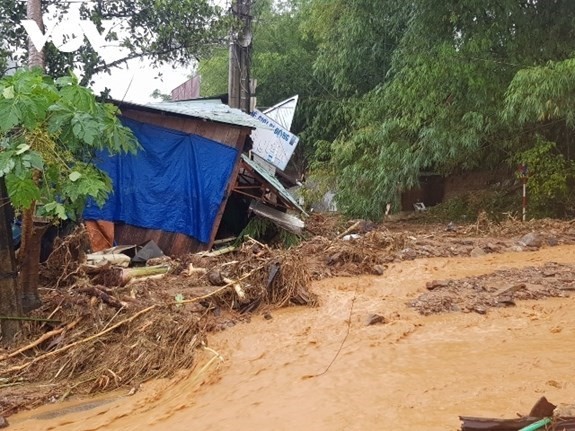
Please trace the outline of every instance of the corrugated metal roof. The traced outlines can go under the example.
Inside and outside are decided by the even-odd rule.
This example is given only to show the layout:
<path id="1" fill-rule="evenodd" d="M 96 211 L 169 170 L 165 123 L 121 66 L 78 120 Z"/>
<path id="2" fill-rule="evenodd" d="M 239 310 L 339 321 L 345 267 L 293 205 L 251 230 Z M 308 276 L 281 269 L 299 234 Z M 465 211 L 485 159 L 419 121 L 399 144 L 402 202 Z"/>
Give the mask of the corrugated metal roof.
<path id="1" fill-rule="evenodd" d="M 299 204 L 291 194 L 290 194 L 276 177 L 272 175 L 261 166 L 252 160 L 246 155 L 242 153 L 242 160 L 246 163 L 252 168 L 282 196 L 286 200 L 289 202 L 302 213 L 305 215 L 307 215 L 305 211 Z"/>
<path id="2" fill-rule="evenodd" d="M 211 121 L 240 126 L 252 128 L 262 127 L 262 123 L 254 119 L 249 115 L 238 109 L 232 108 L 222 103 L 217 99 L 202 100 L 171 101 L 145 104 L 140 104 L 129 102 L 117 102 L 117 103 L 150 109 L 163 112 L 168 112 L 196 118 L 200 118 Z"/>

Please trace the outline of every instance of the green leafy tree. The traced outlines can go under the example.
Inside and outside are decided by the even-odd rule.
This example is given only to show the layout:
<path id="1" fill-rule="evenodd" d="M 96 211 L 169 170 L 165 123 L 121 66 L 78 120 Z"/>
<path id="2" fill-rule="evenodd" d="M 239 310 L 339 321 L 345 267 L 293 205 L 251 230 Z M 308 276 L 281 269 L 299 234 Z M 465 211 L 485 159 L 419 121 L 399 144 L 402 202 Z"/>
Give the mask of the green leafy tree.
<path id="1" fill-rule="evenodd" d="M 200 89 L 200 93 L 201 97 L 209 97 L 227 94 L 228 90 L 228 82 L 229 66 L 228 61 L 229 53 L 227 49 L 221 48 L 214 51 L 211 56 L 201 61 L 200 62 L 194 75 L 196 74 L 200 75 L 201 82 Z"/>
<path id="2" fill-rule="evenodd" d="M 367 51 L 354 60 L 360 67 L 367 66 L 365 78 L 372 82 L 372 89 L 360 96 L 361 108 L 353 117 L 351 130 L 341 134 L 332 142 L 330 163 L 338 174 L 338 204 L 348 213 L 365 217 L 380 218 L 388 202 L 397 202 L 400 192 L 416 184 L 421 171 L 428 170 L 448 174 L 471 169 L 488 169 L 507 164 L 513 154 L 524 151 L 534 144 L 537 133 L 556 143 L 559 150 L 566 151 L 569 146 L 567 129 L 570 119 L 569 96 L 560 94 L 569 87 L 569 58 L 575 47 L 572 20 L 575 4 L 568 1 L 549 2 L 477 0 L 435 2 L 431 0 L 418 0 L 411 2 L 389 1 L 390 7 L 372 10 L 380 16 L 390 13 L 379 22 L 388 22 L 392 40 L 397 41 L 395 48 L 388 51 L 391 63 L 383 78 L 372 75 Z M 319 57 L 316 66 L 324 70 L 337 69 L 340 60 L 333 54 Z M 328 47 L 320 48 L 328 52 L 348 52 L 345 37 L 341 44 L 334 37 Z M 333 77 L 342 89 L 354 89 L 344 76 Z M 364 44 L 374 40 L 373 34 L 367 33 Z M 557 73 L 545 76 L 545 72 L 552 69 Z M 375 50 L 381 52 L 382 48 L 371 42 Z M 351 54 L 346 59 L 352 63 Z"/>
<path id="3" fill-rule="evenodd" d="M 514 155 L 513 161 L 516 165 L 527 164 L 529 173 L 528 184 L 528 210 L 531 216 L 543 217 L 548 216 L 565 215 L 571 208 L 573 201 L 573 185 L 575 181 L 575 162 L 567 159 L 557 148 L 556 143 L 544 140 L 541 136 L 537 136 L 536 141 L 532 147 Z"/>
<path id="4" fill-rule="evenodd" d="M 87 199 L 91 198 L 101 206 L 111 191 L 111 182 L 105 173 L 94 166 L 94 158 L 97 152 L 104 149 L 112 153 L 136 151 L 137 142 L 130 130 L 121 125 L 118 117 L 119 111 L 114 105 L 98 102 L 90 90 L 79 85 L 76 77 L 70 76 L 54 80 L 36 71 L 19 71 L 14 75 L 0 80 L 0 177 L 5 178 L 10 200 L 17 211 L 38 216 L 51 223 L 69 219 L 76 220 L 83 210 Z M 32 269 L 21 273 L 19 284 L 25 300 L 24 309 L 30 309 L 37 305 L 38 260 L 31 251 L 20 257 L 20 264 Z M 39 250 L 42 229 L 36 229 L 29 245 L 31 249 Z"/>
<path id="5" fill-rule="evenodd" d="M 95 23 L 100 31 L 103 31 L 102 20 L 114 20 L 118 25 L 106 36 L 109 42 L 127 49 L 125 55 L 108 62 L 103 59 L 90 44 L 85 44 L 77 51 L 70 53 L 59 52 L 51 42 L 45 46 L 46 72 L 52 76 L 61 76 L 74 69 L 80 67 L 83 73 L 83 84 L 89 84 L 94 74 L 101 72 L 109 72 L 112 68 L 135 58 L 147 58 L 152 65 L 170 64 L 175 65 L 189 65 L 191 61 L 207 56 L 215 47 L 219 47 L 225 42 L 231 21 L 225 10 L 208 0 L 112 0 L 103 2 L 85 2 L 80 9 L 80 16 Z M 26 3 L 18 0 L 0 0 L 0 32 L 3 36 L 0 47 L 13 53 L 13 57 L 21 63 L 25 62 L 27 55 L 27 36 L 21 22 L 26 16 Z M 44 0 L 41 4 L 44 14 L 50 11 L 61 17 L 70 7 L 70 3 Z"/>

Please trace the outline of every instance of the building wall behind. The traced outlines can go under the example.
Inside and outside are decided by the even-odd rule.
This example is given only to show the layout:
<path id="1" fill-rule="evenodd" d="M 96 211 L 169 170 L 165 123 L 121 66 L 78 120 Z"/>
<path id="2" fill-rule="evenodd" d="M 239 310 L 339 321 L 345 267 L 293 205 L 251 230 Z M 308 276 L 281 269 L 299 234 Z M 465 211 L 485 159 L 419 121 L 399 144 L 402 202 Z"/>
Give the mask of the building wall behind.
<path id="1" fill-rule="evenodd" d="M 507 180 L 513 180 L 513 173 L 506 169 L 498 169 L 500 170 L 488 171 L 478 171 L 459 174 L 450 176 L 445 179 L 444 186 L 444 201 L 460 196 L 466 193 L 476 191 L 488 189 L 489 187 Z"/>

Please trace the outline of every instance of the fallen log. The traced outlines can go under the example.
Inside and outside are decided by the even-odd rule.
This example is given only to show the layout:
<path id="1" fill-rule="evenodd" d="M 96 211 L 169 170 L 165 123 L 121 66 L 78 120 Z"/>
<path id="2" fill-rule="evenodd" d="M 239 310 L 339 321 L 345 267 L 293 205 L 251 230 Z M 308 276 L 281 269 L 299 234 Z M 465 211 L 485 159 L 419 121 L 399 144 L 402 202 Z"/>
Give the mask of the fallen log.
<path id="1" fill-rule="evenodd" d="M 192 263 L 190 263 L 188 267 L 187 276 L 191 276 L 194 274 L 203 274 L 207 273 L 207 269 L 205 268 L 198 267 L 194 267 Z"/>
<path id="2" fill-rule="evenodd" d="M 242 288 L 239 282 L 224 277 L 223 280 L 226 284 L 231 284 L 233 287 L 237 295 L 240 302 L 241 303 L 245 303 L 246 301 L 246 294 L 244 290 Z"/>
<path id="3" fill-rule="evenodd" d="M 336 237 L 338 239 L 340 239 L 349 234 L 354 233 L 362 225 L 363 221 L 364 220 L 359 220 L 361 221 L 358 221 L 348 228 L 343 232 Z"/>
<path id="4" fill-rule="evenodd" d="M 121 279 L 122 285 L 125 285 L 133 279 L 137 279 L 141 280 L 153 276 L 165 275 L 169 271 L 170 267 L 165 265 L 158 265 L 156 266 L 151 266 L 135 268 L 126 268 L 122 270 Z"/>
<path id="5" fill-rule="evenodd" d="M 236 246 L 229 246 L 220 249 L 209 252 L 201 252 L 197 253 L 198 256 L 205 257 L 215 257 L 230 253 L 237 250 L 239 248 Z"/>
<path id="6" fill-rule="evenodd" d="M 142 280 L 154 276 L 163 276 L 169 272 L 170 268 L 168 265 L 159 265 L 142 267 L 128 268 L 123 268 L 112 266 L 108 263 L 100 266 L 88 265 L 84 265 L 83 268 L 85 272 L 90 278 L 92 283 L 109 286 L 124 286 L 133 280 Z"/>
<path id="7" fill-rule="evenodd" d="M 23 316 L 0 316 L 0 321 L 2 320 L 25 321 L 40 322 L 45 323 L 51 323 L 58 324 L 62 322 L 59 320 L 46 318 L 42 318 Z"/>

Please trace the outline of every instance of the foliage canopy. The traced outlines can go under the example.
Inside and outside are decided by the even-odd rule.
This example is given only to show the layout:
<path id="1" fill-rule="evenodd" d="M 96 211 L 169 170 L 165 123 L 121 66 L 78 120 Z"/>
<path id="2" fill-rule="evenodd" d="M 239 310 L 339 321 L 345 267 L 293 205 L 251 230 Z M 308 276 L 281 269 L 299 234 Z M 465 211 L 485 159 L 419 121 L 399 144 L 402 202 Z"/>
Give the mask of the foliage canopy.
<path id="1" fill-rule="evenodd" d="M 93 199 L 102 206 L 111 190 L 111 183 L 107 175 L 96 167 L 93 162 L 97 152 L 105 149 L 111 153 L 135 151 L 138 144 L 130 130 L 120 123 L 118 108 L 111 104 L 98 102 L 90 90 L 80 86 L 73 75 L 54 80 L 36 71 L 18 71 L 15 75 L 0 80 L 0 176 L 5 177 L 8 190 L 13 206 L 20 210 L 28 209 L 34 202 L 38 203 L 39 215 L 55 220 L 75 218 L 81 213 L 88 198 Z"/>
<path id="2" fill-rule="evenodd" d="M 417 184 L 422 170 L 448 174 L 473 169 L 489 169 L 514 162 L 515 156 L 535 146 L 542 139 L 554 143 L 557 150 L 569 160 L 572 152 L 569 135 L 573 122 L 573 81 L 574 22 L 575 3 L 567 1 L 544 2 L 510 0 L 500 1 L 473 0 L 436 2 L 431 0 L 366 2 L 357 13 L 369 10 L 369 17 L 360 18 L 353 28 L 353 6 L 341 4 L 339 12 L 332 11 L 339 1 L 315 0 L 319 12 L 310 19 L 320 38 L 318 57 L 314 65 L 316 73 L 330 71 L 333 88 L 358 95 L 360 108 L 353 116 L 351 128 L 343 129 L 330 146 L 329 164 L 337 175 L 339 204 L 346 212 L 365 217 L 380 218 L 387 202 L 397 202 L 401 191 Z M 377 76 L 370 65 L 374 58 L 384 73 Z M 370 29 L 373 21 L 380 23 L 373 28 L 383 35 L 378 39 Z M 380 40 L 390 41 L 385 49 Z M 362 48 L 363 42 L 374 51 Z"/>
<path id="3" fill-rule="evenodd" d="M 99 31 L 104 31 L 102 20 L 113 20 L 115 24 L 106 37 L 107 41 L 125 50 L 123 54 L 112 60 L 102 58 L 89 43 L 84 44 L 80 49 L 72 53 L 63 53 L 57 50 L 51 42 L 46 45 L 46 73 L 51 76 L 62 76 L 71 71 L 81 69 L 84 84 L 90 83 L 93 75 L 99 72 L 108 71 L 114 67 L 134 58 L 147 58 L 152 65 L 189 65 L 191 61 L 208 55 L 214 47 L 221 46 L 225 40 L 232 22 L 224 10 L 209 0 L 107 0 L 103 2 L 84 2 L 78 11 L 81 18 L 91 20 L 97 27 Z M 18 0 L 0 0 L 0 33 L 4 37 L 0 44 L 0 49 L 12 53 L 12 57 L 21 64 L 25 61 L 27 49 L 27 36 L 21 22 L 26 16 L 26 2 Z M 70 3 L 53 0 L 43 0 L 42 5 L 44 15 L 61 19 L 71 7 Z"/>

